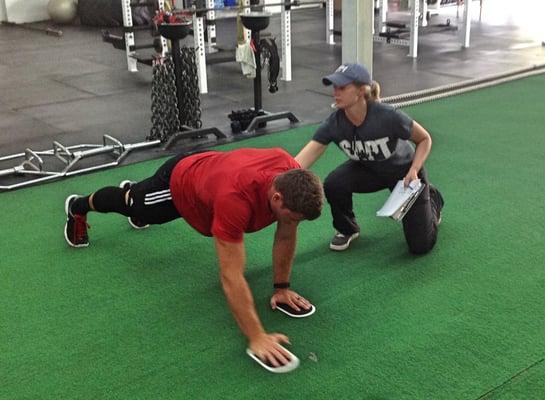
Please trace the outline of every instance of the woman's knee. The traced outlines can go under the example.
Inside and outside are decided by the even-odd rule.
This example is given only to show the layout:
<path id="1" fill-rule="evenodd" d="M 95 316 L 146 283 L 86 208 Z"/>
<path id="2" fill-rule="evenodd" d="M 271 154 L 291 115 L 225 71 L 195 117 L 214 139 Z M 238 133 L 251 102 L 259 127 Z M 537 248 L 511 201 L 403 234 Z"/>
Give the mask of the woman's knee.
<path id="1" fill-rule="evenodd" d="M 424 239 L 420 238 L 419 240 L 412 240 L 408 239 L 407 242 L 409 250 L 412 254 L 419 255 L 423 255 L 428 253 L 432 250 L 435 245 L 436 241 L 435 237 L 431 238 Z"/>

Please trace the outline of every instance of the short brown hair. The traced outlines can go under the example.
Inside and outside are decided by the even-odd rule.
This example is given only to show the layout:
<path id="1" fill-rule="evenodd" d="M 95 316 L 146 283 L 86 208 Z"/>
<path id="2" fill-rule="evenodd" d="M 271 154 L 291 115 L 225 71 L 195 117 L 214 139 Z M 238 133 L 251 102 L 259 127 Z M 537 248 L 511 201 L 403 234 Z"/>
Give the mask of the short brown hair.
<path id="1" fill-rule="evenodd" d="M 306 220 L 314 220 L 320 216 L 323 203 L 323 189 L 322 184 L 318 176 L 309 170 L 299 168 L 290 170 L 277 176 L 274 181 L 274 186 L 276 190 L 282 194 L 284 206 L 293 212 L 299 213 L 303 215 Z"/>

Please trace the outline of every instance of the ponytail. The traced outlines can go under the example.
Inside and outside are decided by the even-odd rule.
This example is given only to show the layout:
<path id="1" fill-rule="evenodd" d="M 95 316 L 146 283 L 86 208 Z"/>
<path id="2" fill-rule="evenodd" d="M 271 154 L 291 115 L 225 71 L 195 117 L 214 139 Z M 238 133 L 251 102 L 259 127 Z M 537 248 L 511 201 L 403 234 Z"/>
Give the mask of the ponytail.
<path id="1" fill-rule="evenodd" d="M 380 102 L 380 84 L 377 82 L 373 80 L 370 86 L 369 85 L 365 85 L 365 91 L 364 96 L 366 101 L 369 102 Z"/>

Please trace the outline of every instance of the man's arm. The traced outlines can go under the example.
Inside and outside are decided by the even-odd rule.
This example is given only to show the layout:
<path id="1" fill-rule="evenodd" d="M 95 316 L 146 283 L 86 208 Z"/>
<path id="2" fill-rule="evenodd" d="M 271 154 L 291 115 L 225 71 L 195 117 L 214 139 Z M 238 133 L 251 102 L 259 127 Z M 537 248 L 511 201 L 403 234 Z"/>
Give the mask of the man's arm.
<path id="1" fill-rule="evenodd" d="M 284 222 L 278 221 L 273 246 L 273 269 L 274 283 L 285 283 L 289 282 L 295 253 L 298 222 Z M 311 306 L 310 302 L 292 290 L 286 289 L 276 289 L 275 293 L 271 299 L 271 305 L 274 310 L 277 303 L 286 303 L 299 312 L 301 306 L 308 310 Z"/>
<path id="2" fill-rule="evenodd" d="M 273 259 L 274 281 L 276 283 L 289 282 L 296 246 L 297 222 L 289 223 L 283 223 L 279 221 L 277 224 L 277 228 L 275 234 L 273 248 Z"/>
<path id="3" fill-rule="evenodd" d="M 215 238 L 215 243 L 219 261 L 221 281 L 228 303 L 236 321 L 241 330 L 248 339 L 250 349 L 258 356 L 276 366 L 285 364 L 289 361 L 289 357 L 277 343 L 283 342 L 288 343 L 288 338 L 280 334 L 267 334 L 260 321 L 256 311 L 252 294 L 243 273 L 245 264 L 245 251 L 243 242 L 234 243 Z"/>

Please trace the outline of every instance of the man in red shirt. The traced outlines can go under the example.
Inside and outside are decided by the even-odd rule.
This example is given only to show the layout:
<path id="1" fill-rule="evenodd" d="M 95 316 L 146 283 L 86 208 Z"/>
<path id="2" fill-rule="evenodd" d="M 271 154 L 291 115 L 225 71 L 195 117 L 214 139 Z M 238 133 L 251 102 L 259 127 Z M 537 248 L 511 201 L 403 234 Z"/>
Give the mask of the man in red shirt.
<path id="1" fill-rule="evenodd" d="M 291 359 L 280 343 L 288 343 L 288 338 L 281 333 L 266 333 L 257 314 L 251 292 L 243 274 L 245 265 L 244 233 L 255 232 L 277 221 L 277 225 L 273 247 L 273 270 L 275 290 L 270 302 L 273 309 L 281 302 L 298 311 L 312 307 L 309 301 L 288 287 L 295 250 L 297 225 L 302 220 L 314 220 L 320 215 L 323 203 L 323 190 L 319 178 L 311 171 L 302 169 L 292 156 L 280 148 L 270 149 L 242 149 L 226 152 L 211 151 L 175 157 L 163 164 L 152 177 L 136 183 L 125 181 L 117 187 L 105 187 L 87 196 L 70 195 L 64 204 L 66 213 L 65 238 L 71 247 L 85 247 L 89 245 L 86 216 L 89 211 L 116 212 L 127 217 L 133 227 L 140 229 L 152 224 L 161 224 L 181 217 L 200 233 L 214 238 L 220 269 L 221 283 L 234 317 L 249 342 L 249 349 L 262 360 L 276 367 L 287 364 Z"/>

